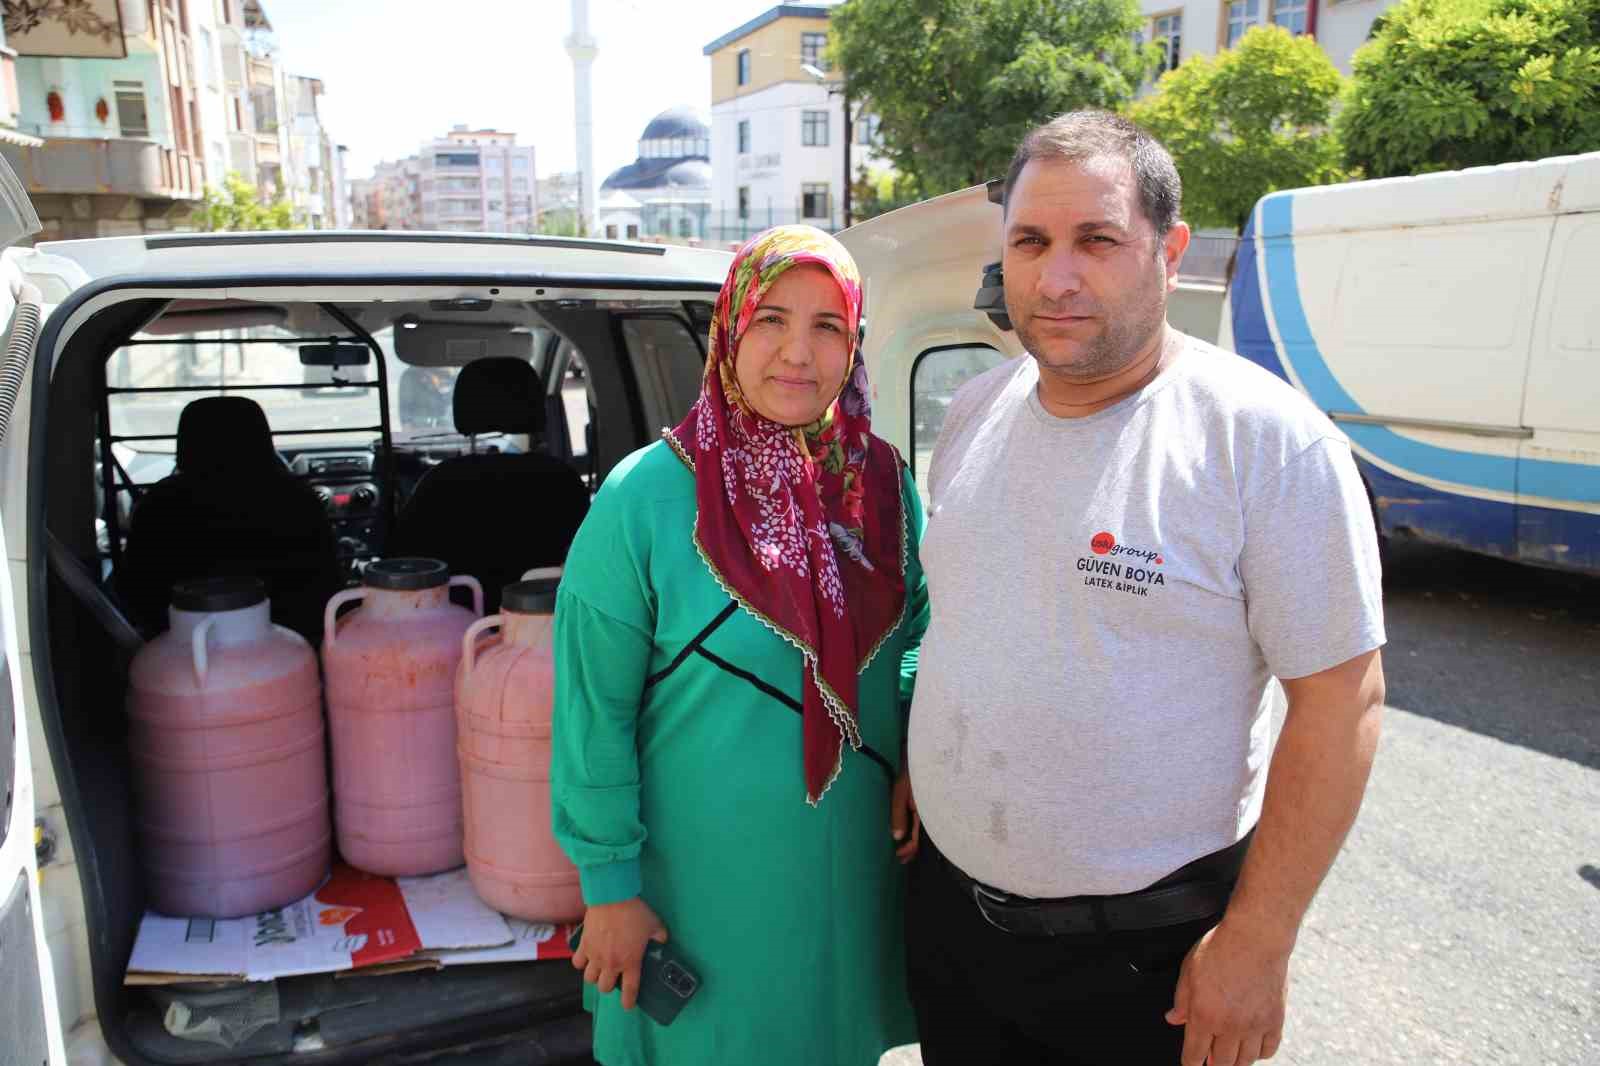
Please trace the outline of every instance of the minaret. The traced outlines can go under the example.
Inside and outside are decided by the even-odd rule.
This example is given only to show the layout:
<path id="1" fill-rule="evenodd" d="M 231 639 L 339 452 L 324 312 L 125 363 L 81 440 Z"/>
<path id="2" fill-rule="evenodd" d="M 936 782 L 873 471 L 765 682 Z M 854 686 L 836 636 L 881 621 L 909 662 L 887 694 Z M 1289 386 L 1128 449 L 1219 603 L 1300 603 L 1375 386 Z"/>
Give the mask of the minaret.
<path id="1" fill-rule="evenodd" d="M 588 235 L 598 234 L 597 185 L 593 160 L 593 133 L 591 69 L 598 52 L 597 44 L 588 32 L 587 0 L 572 0 L 572 32 L 564 44 L 574 68 L 575 129 L 581 203 L 580 210 Z"/>

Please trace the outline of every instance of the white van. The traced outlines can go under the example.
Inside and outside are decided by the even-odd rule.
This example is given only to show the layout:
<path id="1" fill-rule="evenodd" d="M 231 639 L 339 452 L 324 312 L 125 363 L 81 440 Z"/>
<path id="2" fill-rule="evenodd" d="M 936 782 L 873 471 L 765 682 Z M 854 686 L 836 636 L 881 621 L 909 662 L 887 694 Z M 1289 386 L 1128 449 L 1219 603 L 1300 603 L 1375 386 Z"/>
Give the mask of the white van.
<path id="1" fill-rule="evenodd" d="M 122 708 L 128 658 L 154 626 L 138 590 L 161 584 L 128 555 L 132 503 L 175 474 L 182 411 L 203 396 L 251 396 L 265 412 L 276 457 L 263 467 L 232 455 L 226 443 L 235 427 L 211 424 L 213 459 L 233 463 L 245 498 L 256 479 L 295 477 L 317 488 L 345 579 L 405 534 L 424 479 L 472 456 L 539 456 L 545 468 L 591 491 L 619 460 L 679 420 L 698 394 L 711 307 L 731 259 L 729 252 L 617 242 L 462 234 L 296 232 L 283 234 L 180 234 L 47 243 L 0 256 L 0 318 L 8 344 L 0 375 L 0 525 L 5 551 L 0 746 L 0 989 L 17 1027 L 0 1037 L 10 1062 L 97 1063 L 586 1063 L 589 1032 L 577 975 L 564 960 L 339 979 L 324 974 L 276 981 L 279 1019 L 233 1046 L 179 1039 L 164 1029 L 162 1001 L 123 979 L 145 900 Z M 999 259 L 999 209 L 979 187 L 865 223 L 843 236 L 862 266 L 871 321 L 866 350 L 876 389 L 876 427 L 923 471 L 951 394 L 965 378 L 1021 351 L 1014 337 L 974 304 L 985 264 Z M 537 373 L 542 430 L 458 432 L 460 382 L 480 360 L 510 355 Z M 446 526 L 517 533 L 509 542 L 569 536 L 548 503 L 485 485 Z M 0 162 L 0 246 L 31 233 L 27 200 Z M 193 552 L 227 549 L 230 533 L 184 527 L 180 518 L 166 527 Z M 307 364 L 320 369 L 317 389 L 305 388 Z"/>
<path id="2" fill-rule="evenodd" d="M 1259 202 L 1243 237 L 1224 312 L 1219 342 L 1290 381 L 1336 421 L 1351 439 L 1383 535 L 1401 533 L 1505 558 L 1592 574 L 1600 573 L 1600 153 L 1470 170 L 1273 193 Z"/>

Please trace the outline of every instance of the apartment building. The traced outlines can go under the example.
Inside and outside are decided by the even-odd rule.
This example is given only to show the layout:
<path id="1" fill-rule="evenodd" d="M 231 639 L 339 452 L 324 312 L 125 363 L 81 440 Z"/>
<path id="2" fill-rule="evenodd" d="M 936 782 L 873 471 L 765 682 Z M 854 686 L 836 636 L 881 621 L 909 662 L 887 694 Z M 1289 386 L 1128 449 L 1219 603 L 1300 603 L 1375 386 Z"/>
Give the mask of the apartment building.
<path id="1" fill-rule="evenodd" d="M 82 4 L 48 6 L 35 11 L 30 28 L 12 33 L 6 43 L 15 53 L 19 129 L 26 137 L 0 137 L 0 149 L 24 185 L 45 227 L 40 240 L 132 234 L 183 227 L 209 180 L 188 5 L 177 0 L 143 0 L 119 4 L 114 0 L 84 0 Z"/>
<path id="2" fill-rule="evenodd" d="M 529 233 L 534 229 L 535 170 L 533 146 L 518 146 L 515 133 L 457 125 L 444 137 L 424 144 L 415 158 L 420 229 L 449 231 Z"/>
<path id="3" fill-rule="evenodd" d="M 1280 25 L 1292 33 L 1312 35 L 1342 72 L 1349 75 L 1353 54 L 1368 38 L 1375 19 L 1399 0 L 1141 0 L 1141 10 L 1147 18 L 1146 38 L 1163 44 L 1164 57 L 1163 71 L 1179 64 L 1187 56 L 1215 53 L 1236 44 L 1245 31 L 1256 25 Z"/>
<path id="4" fill-rule="evenodd" d="M 854 104 L 848 118 L 841 71 L 829 69 L 827 57 L 829 6 L 780 3 L 704 47 L 703 54 L 710 58 L 712 90 L 711 155 L 713 186 L 710 231 L 715 238 L 737 239 L 770 225 L 800 221 L 832 230 L 846 225 L 846 189 L 863 168 L 886 169 L 889 163 L 876 150 L 876 122 Z"/>

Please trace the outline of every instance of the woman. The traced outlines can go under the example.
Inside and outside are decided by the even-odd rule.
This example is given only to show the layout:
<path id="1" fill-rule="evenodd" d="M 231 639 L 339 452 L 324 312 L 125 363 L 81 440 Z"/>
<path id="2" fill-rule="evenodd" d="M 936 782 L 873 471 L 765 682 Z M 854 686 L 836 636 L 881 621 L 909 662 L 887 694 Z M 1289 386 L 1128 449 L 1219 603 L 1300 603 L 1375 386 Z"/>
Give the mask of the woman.
<path id="1" fill-rule="evenodd" d="M 572 547 L 555 614 L 556 685 L 552 784 L 556 835 L 581 872 L 587 912 L 575 966 L 585 970 L 586 1003 L 595 1016 L 595 1057 L 606 1066 L 739 1064 L 871 1066 L 885 1048 L 915 1039 L 905 991 L 892 797 L 906 795 L 898 771 L 917 642 L 926 623 L 925 583 L 915 554 L 922 527 L 920 502 L 898 453 L 870 432 L 869 386 L 858 348 L 862 293 L 855 265 L 841 244 L 812 227 L 786 226 L 757 235 L 737 255 L 716 303 L 702 394 L 683 422 L 610 473 Z M 700 989 L 669 1028 L 632 1009 L 644 947 L 667 937 L 700 978 Z M 902 863 L 915 851 L 915 825 L 897 849 Z"/>

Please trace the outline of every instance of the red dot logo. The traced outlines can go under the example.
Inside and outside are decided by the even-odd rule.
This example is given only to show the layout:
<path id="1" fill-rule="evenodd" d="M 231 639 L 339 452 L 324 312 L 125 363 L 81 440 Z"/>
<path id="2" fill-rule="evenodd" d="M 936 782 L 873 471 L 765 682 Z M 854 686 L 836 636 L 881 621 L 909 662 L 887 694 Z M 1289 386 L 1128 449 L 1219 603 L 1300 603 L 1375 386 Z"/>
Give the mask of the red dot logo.
<path id="1" fill-rule="evenodd" d="M 1154 560 L 1156 565 L 1161 565 L 1165 562 L 1162 556 L 1158 555 Z"/>
<path id="2" fill-rule="evenodd" d="M 1093 552 L 1100 555 L 1108 554 L 1116 544 L 1115 538 L 1111 533 L 1102 531 L 1098 533 L 1091 539 L 1090 546 Z"/>

